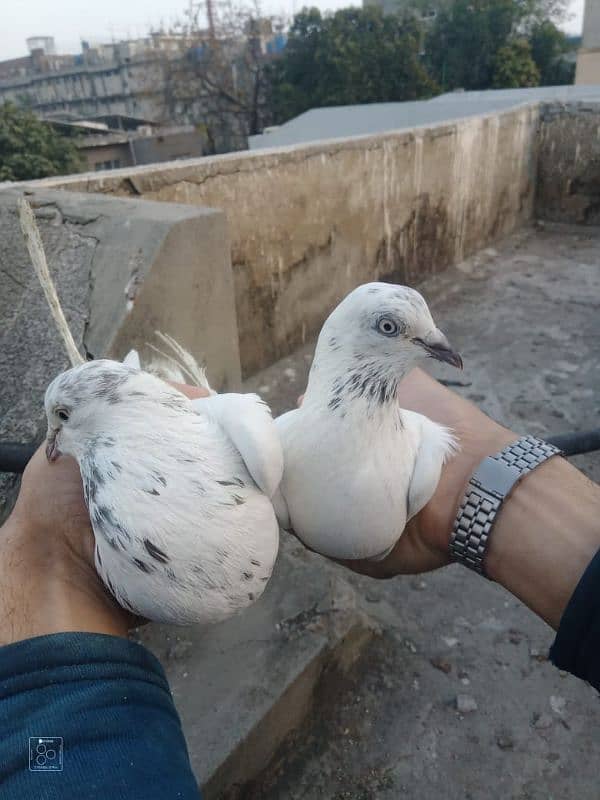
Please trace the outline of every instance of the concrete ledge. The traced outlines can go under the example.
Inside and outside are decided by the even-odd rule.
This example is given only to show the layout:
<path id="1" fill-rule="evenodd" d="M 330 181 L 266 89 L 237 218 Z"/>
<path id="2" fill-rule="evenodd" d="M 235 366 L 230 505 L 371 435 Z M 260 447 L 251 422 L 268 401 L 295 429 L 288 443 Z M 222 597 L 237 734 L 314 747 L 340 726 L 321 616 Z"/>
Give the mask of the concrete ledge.
<path id="1" fill-rule="evenodd" d="M 0 368 L 6 377 L 0 400 L 0 439 L 27 442 L 40 438 L 44 429 L 43 398 L 47 383 L 68 364 L 23 241 L 16 211 L 16 199 L 25 189 L 35 210 L 50 266 L 77 343 L 91 355 L 122 357 L 131 346 L 142 348 L 156 329 L 169 333 L 208 364 L 208 375 L 216 387 L 238 387 L 240 380 L 238 337 L 226 222 L 223 213 L 209 209 L 21 187 L 0 191 L 0 270 L 3 289 L 0 299 Z M 0 474 L 0 518 L 10 506 L 16 485 L 13 477 Z"/>
<path id="2" fill-rule="evenodd" d="M 155 625 L 139 631 L 139 640 L 154 651 L 165 667 L 182 721 L 195 773 L 207 800 L 244 797 L 244 788 L 265 770 L 288 734 L 299 729 L 312 710 L 312 702 L 325 669 L 335 666 L 343 670 L 350 667 L 373 635 L 376 627 L 357 607 L 354 591 L 339 575 L 339 571 L 305 550 L 285 535 L 275 574 L 263 598 L 241 616 L 209 629 L 186 629 L 176 636 L 173 628 Z"/>
<path id="3" fill-rule="evenodd" d="M 230 229 L 242 368 L 246 376 L 291 352 L 320 328 L 326 316 L 345 294 L 361 282 L 380 279 L 413 284 L 472 253 L 527 221 L 532 215 L 536 178 L 538 103 L 504 111 L 407 130 L 316 143 L 68 177 L 47 179 L 38 185 L 222 208 L 226 212 Z"/>

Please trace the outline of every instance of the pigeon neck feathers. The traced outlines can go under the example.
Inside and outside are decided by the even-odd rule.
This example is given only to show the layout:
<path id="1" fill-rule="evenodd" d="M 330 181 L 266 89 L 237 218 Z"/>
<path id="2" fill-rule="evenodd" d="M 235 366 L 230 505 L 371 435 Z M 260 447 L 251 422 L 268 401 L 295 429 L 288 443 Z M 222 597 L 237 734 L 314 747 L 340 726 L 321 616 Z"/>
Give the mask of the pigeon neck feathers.
<path id="1" fill-rule="evenodd" d="M 392 353 L 384 347 L 381 351 L 365 346 L 361 347 L 359 342 L 344 342 L 342 337 L 324 329 L 318 342 L 303 403 L 308 407 L 317 406 L 331 414 L 345 418 L 350 412 L 365 413 L 370 417 L 391 413 L 395 415 L 397 408 L 396 398 L 398 385 L 403 376 L 413 367 L 416 359 L 410 353 L 398 352 Z"/>

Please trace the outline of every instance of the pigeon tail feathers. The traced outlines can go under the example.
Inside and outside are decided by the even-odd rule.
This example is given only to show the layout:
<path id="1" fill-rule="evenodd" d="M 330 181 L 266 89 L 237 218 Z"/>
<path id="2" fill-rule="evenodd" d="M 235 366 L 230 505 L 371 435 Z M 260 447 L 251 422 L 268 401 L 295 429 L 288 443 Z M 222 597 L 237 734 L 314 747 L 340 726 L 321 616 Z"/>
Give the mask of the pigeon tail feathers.
<path id="1" fill-rule="evenodd" d="M 172 353 L 165 352 L 151 343 L 147 345 L 156 353 L 179 370 L 185 382 L 190 381 L 192 385 L 205 389 L 212 395 L 216 394 L 208 382 L 205 368 L 200 366 L 194 357 L 172 337 L 159 331 L 154 331 L 157 337 Z M 156 364 L 149 364 L 149 370 L 153 367 L 159 376 L 165 371 L 164 365 Z M 173 376 L 170 372 L 166 379 L 173 380 Z"/>

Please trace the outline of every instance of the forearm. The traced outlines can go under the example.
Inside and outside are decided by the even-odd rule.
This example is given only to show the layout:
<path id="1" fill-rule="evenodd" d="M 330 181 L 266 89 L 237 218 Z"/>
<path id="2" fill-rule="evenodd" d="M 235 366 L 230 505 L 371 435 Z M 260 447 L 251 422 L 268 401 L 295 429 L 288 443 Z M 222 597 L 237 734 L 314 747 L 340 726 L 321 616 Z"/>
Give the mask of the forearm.
<path id="1" fill-rule="evenodd" d="M 564 610 L 582 575 L 600 547 L 600 489 L 565 460 L 555 457 L 536 469 L 521 481 L 504 503 L 491 534 L 485 564 L 489 576 L 502 585 L 557 630 Z"/>

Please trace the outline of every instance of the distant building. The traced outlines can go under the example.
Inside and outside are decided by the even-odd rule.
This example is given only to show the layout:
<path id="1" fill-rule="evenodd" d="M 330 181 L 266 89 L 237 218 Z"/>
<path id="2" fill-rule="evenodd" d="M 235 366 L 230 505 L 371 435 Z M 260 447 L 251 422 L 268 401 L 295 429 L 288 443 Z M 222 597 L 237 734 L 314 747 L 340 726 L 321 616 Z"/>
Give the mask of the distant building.
<path id="1" fill-rule="evenodd" d="M 430 22 L 434 20 L 441 8 L 449 5 L 451 0 L 363 0 L 363 7 L 375 6 L 382 9 L 384 14 L 413 13 L 424 22 Z"/>
<path id="2" fill-rule="evenodd" d="M 46 122 L 61 133 L 77 137 L 76 144 L 85 159 L 87 170 L 98 171 L 203 156 L 206 151 L 206 140 L 194 126 L 159 127 L 146 120 L 118 115 L 111 115 L 88 120 L 69 121 L 65 120 L 46 120 Z"/>
<path id="3" fill-rule="evenodd" d="M 578 54 L 576 76 L 576 84 L 600 84 L 600 2 L 596 0 L 586 0 L 585 6 L 583 36 L 582 45 Z"/>
<path id="4" fill-rule="evenodd" d="M 181 36 L 161 34 L 155 34 L 141 39 L 94 46 L 82 41 L 82 53 L 73 55 L 56 55 L 52 37 L 38 37 L 28 40 L 30 47 L 29 56 L 0 63 L 0 103 L 10 101 L 27 106 L 46 117 L 68 113 L 81 118 L 103 114 L 118 114 L 142 117 L 158 121 L 162 115 L 162 67 L 165 55 L 181 53 Z"/>
<path id="5" fill-rule="evenodd" d="M 155 33 L 143 38 L 98 45 L 82 42 L 82 52 L 75 55 L 57 55 L 52 37 L 34 37 L 28 40 L 30 55 L 0 63 L 0 105 L 7 101 L 29 108 L 45 119 L 66 122 L 97 119 L 107 115 L 144 119 L 156 124 L 199 124 L 210 138 L 212 153 L 243 149 L 247 146 L 247 131 L 238 107 L 223 110 L 225 93 L 201 91 L 193 80 L 195 61 L 200 61 L 213 40 L 206 31 L 177 33 Z M 245 32 L 218 39 L 220 58 L 218 78 L 222 78 L 226 89 L 243 87 L 254 79 L 253 65 L 260 60 L 276 57 L 285 46 L 286 38 L 280 29 L 273 30 L 270 18 L 249 22 Z M 106 163 L 124 160 L 106 157 Z"/>

